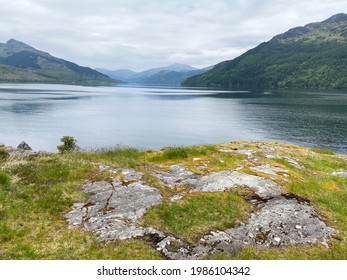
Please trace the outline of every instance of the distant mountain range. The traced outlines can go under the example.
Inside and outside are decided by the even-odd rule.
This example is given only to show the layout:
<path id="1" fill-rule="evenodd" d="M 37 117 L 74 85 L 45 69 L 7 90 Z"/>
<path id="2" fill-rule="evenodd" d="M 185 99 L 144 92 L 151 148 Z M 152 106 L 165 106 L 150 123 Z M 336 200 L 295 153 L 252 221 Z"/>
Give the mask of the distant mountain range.
<path id="1" fill-rule="evenodd" d="M 94 85 L 106 85 L 113 84 L 123 81 L 127 83 L 145 85 L 172 86 L 209 87 L 235 89 L 260 89 L 283 88 L 347 89 L 347 14 L 339 13 L 321 22 L 311 23 L 301 27 L 296 27 L 274 37 L 269 41 L 263 43 L 232 60 L 224 61 L 212 67 L 200 69 L 184 64 L 173 64 L 166 67 L 154 68 L 140 72 L 136 72 L 126 69 L 112 71 L 104 69 L 97 69 L 97 71 L 87 67 L 83 67 L 69 61 L 55 57 L 46 52 L 38 50 L 22 42 L 11 39 L 4 44 L 0 42 L 0 82 L 22 82 L 55 83 Z"/>
<path id="2" fill-rule="evenodd" d="M 46 52 L 40 51 L 22 42 L 12 39 L 11 39 L 4 44 L 0 42 L 0 82 L 27 82 L 50 83 L 83 84 L 90 84 L 94 85 L 109 84 L 120 82 L 112 79 L 107 76 L 87 67 L 80 66 L 72 62 L 55 57 Z"/>
<path id="3" fill-rule="evenodd" d="M 193 67 L 189 65 L 176 63 L 169 66 L 149 69 L 141 72 L 135 72 L 128 69 L 121 69 L 112 71 L 104 69 L 97 68 L 96 70 L 114 79 L 121 80 L 125 82 L 133 84 L 150 85 L 175 86 L 179 86 L 182 81 L 192 76 L 200 74 L 205 72 L 209 70 L 209 68 L 199 69 Z"/>
<path id="4" fill-rule="evenodd" d="M 320 88 L 343 89 L 347 89 L 347 15 L 342 13 L 333 16 L 324 21 L 315 23 L 311 23 L 303 27 L 296 27 L 282 34 L 276 36 L 269 41 L 261 44 L 238 57 L 232 60 L 222 62 L 214 66 L 214 68 L 207 72 L 196 76 L 191 77 L 182 82 L 182 86 L 203 87 L 210 87 L 236 89 L 242 88 L 249 89 L 274 88 Z"/>

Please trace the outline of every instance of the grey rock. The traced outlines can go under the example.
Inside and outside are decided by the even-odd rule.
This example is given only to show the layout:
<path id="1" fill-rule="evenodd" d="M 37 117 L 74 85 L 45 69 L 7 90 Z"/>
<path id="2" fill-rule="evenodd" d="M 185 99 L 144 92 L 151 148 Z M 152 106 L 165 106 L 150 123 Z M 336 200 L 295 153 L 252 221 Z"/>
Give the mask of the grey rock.
<path id="1" fill-rule="evenodd" d="M 234 151 L 239 154 L 247 155 L 248 158 L 252 158 L 253 156 L 253 151 L 251 150 L 245 149 L 242 149 Z"/>
<path id="2" fill-rule="evenodd" d="M 85 229 L 89 231 L 95 231 L 97 234 L 97 241 L 103 241 L 122 240 L 139 237 L 143 237 L 145 235 L 156 234 L 163 237 L 163 234 L 151 228 L 144 228 L 128 222 L 119 219 L 115 219 L 111 217 L 94 217 L 87 221 L 85 225 Z"/>
<path id="3" fill-rule="evenodd" d="M 287 160 L 288 163 L 294 167 L 298 169 L 304 169 L 304 166 L 303 166 L 297 162 L 297 161 L 292 158 L 288 156 L 285 156 L 281 157 L 283 156 L 270 155 L 266 155 L 266 158 L 273 159 L 283 159 Z"/>
<path id="4" fill-rule="evenodd" d="M 227 170 L 214 173 L 204 176 L 193 173 L 183 167 L 176 165 L 170 167 L 170 172 L 157 173 L 156 175 L 163 183 L 168 185 L 168 187 L 173 188 L 176 186 L 186 185 L 191 187 L 191 192 L 220 192 L 236 186 L 246 186 L 252 189 L 261 197 L 265 199 L 284 194 L 280 187 L 280 186 L 271 180 L 256 176 L 240 172 Z"/>
<path id="5" fill-rule="evenodd" d="M 278 243 L 280 243 L 281 239 L 282 238 L 276 237 L 274 237 L 274 241 Z"/>
<path id="6" fill-rule="evenodd" d="M 333 176 L 338 176 L 342 177 L 347 178 L 347 170 L 343 170 L 341 171 L 337 171 L 332 173 Z"/>
<path id="7" fill-rule="evenodd" d="M 178 165 L 173 165 L 169 167 L 169 172 L 158 172 L 154 174 L 154 175 L 171 189 L 178 185 L 183 185 L 188 180 L 194 179 L 195 177 L 198 178 L 199 176 L 183 167 Z"/>
<path id="8" fill-rule="evenodd" d="M 176 260 L 183 259 L 187 259 L 190 254 L 189 246 L 188 246 L 182 242 L 182 240 L 176 238 L 171 236 L 168 236 L 165 238 L 157 244 L 157 250 L 163 254 L 165 256 L 170 259 L 174 259 Z"/>
<path id="9" fill-rule="evenodd" d="M 266 199 L 273 197 L 278 196 L 284 193 L 281 189 L 280 186 L 271 180 L 262 178 L 262 177 L 251 175 L 245 173 L 234 171 L 220 171 L 212 174 L 208 176 L 203 176 L 200 180 L 192 181 L 192 185 L 191 188 L 192 192 L 219 192 L 232 187 L 239 186 L 245 186 L 255 191 L 261 198 Z"/>
<path id="10" fill-rule="evenodd" d="M 133 170 L 129 169 L 119 169 L 117 170 L 122 172 L 121 173 L 124 177 L 124 182 L 128 183 L 129 182 L 140 181 L 142 179 L 143 175 L 143 173 L 137 172 Z"/>
<path id="11" fill-rule="evenodd" d="M 83 221 L 83 218 L 85 214 L 83 209 L 84 205 L 84 203 L 76 203 L 73 205 L 73 209 L 68 213 L 64 216 L 67 218 L 70 227 L 73 227 L 82 225 Z"/>
<path id="12" fill-rule="evenodd" d="M 81 226 L 86 230 L 96 232 L 99 241 L 123 239 L 138 237 L 148 234 L 153 234 L 162 235 L 160 232 L 150 228 L 144 228 L 136 224 L 148 208 L 158 204 L 163 200 L 158 190 L 140 182 L 136 182 L 128 185 L 119 185 L 115 186 L 106 182 L 94 182 L 96 183 L 87 184 L 83 187 L 84 191 L 93 194 L 86 203 L 78 203 L 74 205 L 72 210 L 66 215 L 70 227 Z"/>
<path id="13" fill-rule="evenodd" d="M 157 189 L 151 187 L 147 185 L 136 182 L 138 183 L 133 183 L 127 186 L 123 186 L 116 188 L 108 202 L 108 207 L 115 210 L 110 211 L 114 214 L 119 215 L 125 218 L 134 221 L 140 219 L 148 208 L 158 204 L 162 201 L 162 197 Z"/>
<path id="14" fill-rule="evenodd" d="M 113 189 L 112 185 L 109 183 L 102 181 L 100 182 L 96 182 L 87 184 L 83 186 L 83 188 L 84 192 L 91 193 L 98 193 L 108 191 L 112 191 Z"/>
<path id="15" fill-rule="evenodd" d="M 6 150 L 6 152 L 10 155 L 8 156 L 15 157 L 26 157 L 34 155 L 42 155 L 42 156 L 46 155 L 50 155 L 50 153 L 41 151 L 36 152 L 30 149 L 30 150 L 15 148 L 11 147 L 7 147 Z"/>
<path id="16" fill-rule="evenodd" d="M 105 165 L 99 165 L 99 171 L 102 172 L 110 170 L 110 167 Z"/>
<path id="17" fill-rule="evenodd" d="M 230 153 L 235 152 L 235 150 L 229 149 L 220 149 L 217 151 L 225 153 Z"/>
<path id="18" fill-rule="evenodd" d="M 303 168 L 305 167 L 300 164 L 295 160 L 289 157 L 284 157 L 288 162 L 290 164 L 298 169 L 305 169 Z"/>
<path id="19" fill-rule="evenodd" d="M 171 202 L 175 202 L 175 201 L 183 199 L 185 196 L 185 194 L 183 193 L 180 193 L 173 195 L 170 199 Z"/>
<path id="20" fill-rule="evenodd" d="M 242 244 L 239 242 L 231 242 L 230 238 L 224 238 L 225 234 L 219 232 L 214 234 L 214 240 L 210 240 L 208 235 L 206 240 L 201 240 L 198 245 L 192 246 L 181 240 L 171 236 L 167 237 L 157 244 L 157 250 L 161 252 L 164 256 L 170 259 L 181 260 L 195 260 L 211 254 L 222 253 L 220 252 L 236 253 L 242 248 Z"/>
<path id="21" fill-rule="evenodd" d="M 318 243 L 326 244 L 335 230 L 327 226 L 311 206 L 306 203 L 300 202 L 295 199 L 287 199 L 283 197 L 278 197 L 269 201 L 257 212 L 251 215 L 248 223 L 235 228 L 224 231 L 230 236 L 232 240 L 240 240 L 248 244 L 259 245 L 263 246 L 278 245 L 278 237 L 280 240 L 280 244 L 283 245 L 297 244 Z"/>
<path id="22" fill-rule="evenodd" d="M 249 168 L 253 171 L 258 172 L 271 175 L 278 175 L 278 173 L 287 173 L 289 172 L 285 169 L 278 167 L 272 166 L 268 164 L 264 165 L 262 165 Z"/>
<path id="23" fill-rule="evenodd" d="M 17 149 L 22 150 L 28 151 L 32 151 L 32 148 L 24 141 L 22 141 L 17 147 Z"/>

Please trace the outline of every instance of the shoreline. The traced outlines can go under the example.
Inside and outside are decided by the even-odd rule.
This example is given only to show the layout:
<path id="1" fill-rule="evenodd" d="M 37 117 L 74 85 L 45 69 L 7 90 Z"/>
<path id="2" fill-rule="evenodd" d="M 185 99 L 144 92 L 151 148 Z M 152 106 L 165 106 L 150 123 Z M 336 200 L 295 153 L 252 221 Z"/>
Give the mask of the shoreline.
<path id="1" fill-rule="evenodd" d="M 109 146 L 94 148 L 78 148 L 78 151 L 83 152 L 101 152 L 109 150 L 118 149 L 127 149 L 125 148 L 137 149 L 140 151 L 162 151 L 166 149 L 174 148 L 197 147 L 207 145 L 221 145 L 225 143 L 229 143 L 237 145 L 241 145 L 249 143 L 250 144 L 261 144 L 266 143 L 279 144 L 279 145 L 283 144 L 287 146 L 294 146 L 306 149 L 317 150 L 325 151 L 325 152 L 333 154 L 337 156 L 347 156 L 347 153 L 336 152 L 327 148 L 314 147 L 310 146 L 305 146 L 297 144 L 291 142 L 279 141 L 274 141 L 252 140 L 241 140 L 239 141 L 235 141 L 215 143 L 208 143 L 193 145 L 166 146 L 159 149 L 144 148 L 128 146 L 127 145 L 117 144 L 113 146 Z M 21 141 L 28 145 L 29 149 L 23 149 L 18 147 L 21 143 L 16 147 L 12 146 L 3 145 L 9 152 L 11 154 L 25 155 L 40 154 L 59 154 L 59 151 L 53 152 L 48 151 L 44 150 L 33 150 L 25 141 Z"/>

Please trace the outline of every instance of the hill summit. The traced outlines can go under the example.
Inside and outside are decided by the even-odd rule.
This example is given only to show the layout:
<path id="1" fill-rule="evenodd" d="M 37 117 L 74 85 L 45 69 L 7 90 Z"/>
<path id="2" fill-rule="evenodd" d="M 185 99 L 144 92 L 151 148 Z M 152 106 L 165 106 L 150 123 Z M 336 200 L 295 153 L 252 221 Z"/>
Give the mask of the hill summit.
<path id="1" fill-rule="evenodd" d="M 238 57 L 232 60 L 222 62 L 218 64 L 211 70 L 203 74 L 191 77 L 184 81 L 182 85 L 189 86 L 228 88 L 260 89 L 273 88 L 316 88 L 347 89 L 347 14 L 339 13 L 321 22 L 311 23 L 301 27 L 296 27 L 274 37 L 269 41 L 261 44 Z"/>
<path id="2" fill-rule="evenodd" d="M 49 53 L 38 50 L 24 43 L 11 38 L 4 44 L 0 42 L 0 81 L 9 82 L 33 82 L 56 83 L 79 84 L 92 84 L 113 83 L 117 82 L 104 75 L 90 68 L 80 66 L 72 62 L 52 56 Z"/>

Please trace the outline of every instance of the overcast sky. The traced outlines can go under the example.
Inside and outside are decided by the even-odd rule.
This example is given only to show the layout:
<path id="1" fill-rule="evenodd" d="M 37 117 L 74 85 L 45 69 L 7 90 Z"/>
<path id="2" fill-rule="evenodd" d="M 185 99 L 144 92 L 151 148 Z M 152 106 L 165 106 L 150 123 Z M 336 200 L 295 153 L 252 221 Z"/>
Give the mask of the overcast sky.
<path id="1" fill-rule="evenodd" d="M 138 71 L 154 67 L 163 66 L 174 63 L 185 63 L 197 67 L 206 67 L 235 57 L 280 33 L 285 32 L 290 28 L 326 19 L 334 14 L 342 12 L 347 13 L 347 0 L 341 0 L 290 0 L 156 0 L 0 0 L 0 42 L 5 43 L 10 37 L 24 42 L 40 50 L 46 51 L 55 56 L 72 61 L 84 66 L 114 69 L 126 68 Z"/>

